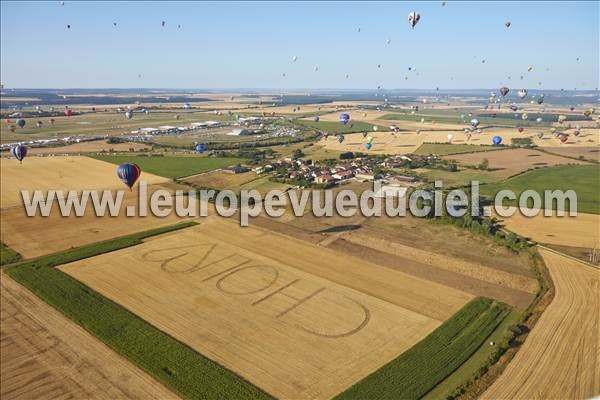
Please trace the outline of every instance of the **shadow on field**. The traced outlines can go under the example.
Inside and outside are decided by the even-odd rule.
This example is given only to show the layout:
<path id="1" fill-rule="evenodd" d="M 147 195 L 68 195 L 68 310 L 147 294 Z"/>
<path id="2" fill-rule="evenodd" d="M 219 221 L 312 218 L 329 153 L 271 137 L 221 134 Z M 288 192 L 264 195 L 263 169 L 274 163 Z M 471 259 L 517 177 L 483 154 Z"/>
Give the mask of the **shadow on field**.
<path id="1" fill-rule="evenodd" d="M 322 230 L 317 233 L 337 233 L 353 231 L 358 229 L 362 227 L 359 225 L 354 224 L 352 225 L 342 225 L 333 227 L 323 230 Z"/>

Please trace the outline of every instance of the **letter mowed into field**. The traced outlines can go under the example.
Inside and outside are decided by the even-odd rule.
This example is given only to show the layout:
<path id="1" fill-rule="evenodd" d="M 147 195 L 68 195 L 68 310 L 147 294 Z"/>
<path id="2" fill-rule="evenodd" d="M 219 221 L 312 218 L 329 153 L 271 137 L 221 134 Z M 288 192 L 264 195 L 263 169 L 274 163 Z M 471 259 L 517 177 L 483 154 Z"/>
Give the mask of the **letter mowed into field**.
<path id="1" fill-rule="evenodd" d="M 422 315 L 395 303 L 406 302 L 405 307 L 416 307 L 406 299 L 389 295 L 388 302 L 276 261 L 258 257 L 242 245 L 257 231 L 243 231 L 234 241 L 235 254 L 231 254 L 232 245 L 224 245 L 221 235 L 201 236 L 197 228 L 167 235 L 144 243 L 141 239 L 190 225 L 179 225 L 117 239 L 21 263 L 7 270 L 11 277 L 22 284 L 175 392 L 186 398 L 216 399 L 221 398 L 250 399 L 285 397 L 283 392 L 302 394 L 296 398 L 325 397 L 341 393 L 340 398 L 419 398 L 460 365 L 485 339 L 506 314 L 508 307 L 488 299 L 477 298 L 460 309 L 468 299 L 451 290 L 446 293 L 454 306 L 443 311 L 450 319 L 443 323 L 436 314 L 439 310 L 423 308 Z M 146 302 L 152 297 L 164 306 L 173 303 L 166 280 L 155 281 L 157 273 L 178 284 L 187 283 L 198 294 L 182 293 L 181 302 L 174 301 L 181 314 L 175 320 L 195 319 L 200 314 L 202 323 L 187 337 L 172 329 L 173 322 L 163 317 L 170 312 L 163 309 L 140 311 L 135 307 L 136 291 L 143 290 Z M 180 247 L 185 245 L 180 232 L 196 240 L 215 241 L 219 248 L 208 245 L 200 246 L 204 258 L 189 257 L 189 250 L 173 246 L 165 250 L 163 245 L 173 241 Z M 258 351 L 260 357 L 254 360 L 262 368 L 246 369 L 236 352 L 251 355 Z M 107 288 L 119 282 L 112 279 L 119 278 L 129 287 L 119 289 L 123 295 L 117 303 Z M 322 372 L 329 374 L 322 382 L 297 380 L 292 377 L 317 376 Z M 280 351 L 287 351 L 289 346 L 297 346 L 295 358 L 278 356 Z M 133 281 L 125 276 L 127 271 L 146 274 L 144 280 Z M 260 232 L 263 240 L 277 246 L 279 237 Z M 133 267 L 131 257 L 141 257 L 144 268 Z M 227 227 L 219 225 L 223 238 L 231 234 Z M 101 269 L 111 266 L 115 268 L 112 275 Z M 414 286 L 428 282 L 410 281 Z M 243 316 L 249 310 L 254 310 L 255 314 Z M 193 340 L 198 333 L 203 341 Z M 215 313 L 224 306 L 228 311 Z M 62 270 L 78 276 L 74 279 Z M 333 374 L 341 383 L 334 384 Z M 214 319 L 207 324 L 207 314 Z M 315 362 L 323 369 L 314 369 Z M 257 331 L 253 336 L 244 332 Z"/>

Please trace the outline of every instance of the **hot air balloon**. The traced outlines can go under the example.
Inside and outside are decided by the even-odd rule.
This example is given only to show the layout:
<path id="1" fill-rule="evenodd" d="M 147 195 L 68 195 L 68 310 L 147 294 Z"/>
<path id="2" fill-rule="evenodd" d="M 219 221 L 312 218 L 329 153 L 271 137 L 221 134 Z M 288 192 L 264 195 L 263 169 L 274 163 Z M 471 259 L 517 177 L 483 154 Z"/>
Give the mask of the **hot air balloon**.
<path id="1" fill-rule="evenodd" d="M 544 134 L 543 132 L 539 132 L 537 135 L 538 138 L 541 139 L 543 138 Z"/>
<path id="2" fill-rule="evenodd" d="M 544 94 L 540 94 L 540 96 L 538 97 L 536 101 L 537 101 L 537 103 L 541 105 L 544 101 Z"/>
<path id="3" fill-rule="evenodd" d="M 496 145 L 500 145 L 502 141 L 502 137 L 498 136 L 494 136 L 493 139 L 493 144 Z"/>
<path id="4" fill-rule="evenodd" d="M 450 134 L 447 135 L 447 138 L 450 143 L 453 139 L 454 135 L 450 133 Z"/>
<path id="5" fill-rule="evenodd" d="M 420 19 L 420 14 L 415 11 L 411 11 L 413 12 L 409 13 L 408 18 L 409 25 L 414 29 L 414 28 L 419 21 Z"/>
<path id="6" fill-rule="evenodd" d="M 480 121 L 478 119 L 474 118 L 470 121 L 470 123 L 473 128 L 477 128 L 480 123 Z"/>
<path id="7" fill-rule="evenodd" d="M 374 139 L 374 137 L 370 135 L 368 135 L 366 139 L 367 143 L 372 143 Z"/>
<path id="8" fill-rule="evenodd" d="M 509 108 L 513 111 L 517 111 L 518 109 L 518 107 L 514 105 L 511 105 Z"/>
<path id="9" fill-rule="evenodd" d="M 522 133 L 524 130 L 524 128 L 522 127 L 518 127 L 517 129 L 519 133 Z"/>
<path id="10" fill-rule="evenodd" d="M 565 143 L 568 139 L 569 138 L 565 135 L 561 135 L 559 138 L 559 139 L 561 143 Z"/>
<path id="11" fill-rule="evenodd" d="M 533 68 L 532 66 L 528 66 L 527 71 L 530 72 L 534 69 Z"/>
<path id="12" fill-rule="evenodd" d="M 73 111 L 70 109 L 65 109 L 64 114 L 65 116 L 70 117 L 73 115 Z"/>
<path id="13" fill-rule="evenodd" d="M 126 118 L 128 119 L 132 119 L 133 115 L 134 114 L 130 111 L 127 111 L 125 114 Z"/>
<path id="14" fill-rule="evenodd" d="M 372 127 L 373 131 L 377 131 L 378 130 L 378 126 L 374 126 Z"/>
<path id="15" fill-rule="evenodd" d="M 372 147 L 372 143 L 368 143 L 368 142 L 364 145 L 366 149 L 366 150 L 370 150 Z"/>
<path id="16" fill-rule="evenodd" d="M 166 23 L 167 22 L 163 20 L 161 23 L 161 26 L 164 27 Z"/>
<path id="17" fill-rule="evenodd" d="M 511 26 L 511 22 L 510 21 L 506 21 L 505 23 L 505 27 L 508 28 Z"/>
<path id="18" fill-rule="evenodd" d="M 41 128 L 43 126 L 43 122 L 41 121 L 37 121 L 36 124 L 37 128 Z"/>
<path id="19" fill-rule="evenodd" d="M 588 109 L 583 112 L 583 114 L 585 117 L 589 117 L 594 113 L 594 109 Z"/>
<path id="20" fill-rule="evenodd" d="M 55 120 L 56 119 L 52 118 L 50 120 L 51 125 L 54 125 Z"/>
<path id="21" fill-rule="evenodd" d="M 536 122 L 539 123 L 540 123 L 544 120 L 540 117 L 538 117 L 537 119 L 536 117 Z"/>
<path id="22" fill-rule="evenodd" d="M 26 123 L 25 119 L 18 119 L 17 118 L 16 123 L 20 128 L 23 128 L 26 124 Z"/>
<path id="23" fill-rule="evenodd" d="M 117 175 L 122 182 L 131 189 L 135 183 L 139 178 L 141 174 L 141 170 L 137 164 L 131 163 L 125 163 L 119 165 L 117 169 Z"/>
<path id="24" fill-rule="evenodd" d="M 503 97 L 504 97 L 509 93 L 510 89 L 508 87 L 504 86 L 500 88 L 500 92 L 502 96 Z"/>
<path id="25" fill-rule="evenodd" d="M 206 146 L 203 144 L 197 144 L 195 147 L 195 151 L 199 153 L 203 153 L 206 149 Z"/>
<path id="26" fill-rule="evenodd" d="M 558 118 L 558 122 L 560 123 L 564 122 L 567 118 L 567 116 L 565 115 L 559 115 Z"/>
<path id="27" fill-rule="evenodd" d="M 319 122 L 320 121 L 320 117 L 319 116 L 315 116 L 314 118 L 314 122 Z"/>
<path id="28" fill-rule="evenodd" d="M 528 93 L 527 89 L 519 89 L 517 93 L 518 97 L 521 99 L 525 98 L 526 97 Z"/>
<path id="29" fill-rule="evenodd" d="M 343 134 L 338 134 L 337 137 L 339 143 L 342 143 L 343 142 L 345 138 Z"/>
<path id="30" fill-rule="evenodd" d="M 389 45 L 391 43 L 391 39 L 388 38 L 386 41 L 387 44 Z"/>
<path id="31" fill-rule="evenodd" d="M 340 122 L 345 125 L 349 122 L 350 118 L 350 115 L 346 113 L 341 113 L 339 117 Z"/>
<path id="32" fill-rule="evenodd" d="M 12 155 L 22 164 L 22 160 L 26 157 L 27 153 L 27 148 L 24 146 L 19 144 L 19 145 L 12 147 L 11 150 Z"/>
<path id="33" fill-rule="evenodd" d="M 525 113 L 522 113 L 521 117 L 523 120 L 527 120 L 528 118 L 528 114 L 524 112 Z"/>

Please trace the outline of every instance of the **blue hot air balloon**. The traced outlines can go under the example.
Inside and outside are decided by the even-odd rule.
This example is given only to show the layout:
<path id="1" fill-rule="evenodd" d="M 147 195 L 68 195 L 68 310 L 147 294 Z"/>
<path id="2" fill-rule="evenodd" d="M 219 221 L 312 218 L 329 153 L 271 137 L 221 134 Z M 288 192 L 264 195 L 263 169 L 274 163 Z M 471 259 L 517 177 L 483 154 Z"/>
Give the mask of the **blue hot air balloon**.
<path id="1" fill-rule="evenodd" d="M 348 123 L 350 119 L 350 115 L 346 113 L 342 113 L 339 118 L 340 122 L 345 125 Z"/>
<path id="2" fill-rule="evenodd" d="M 203 144 L 197 144 L 195 147 L 195 151 L 199 153 L 203 153 L 206 149 L 206 146 Z"/>
<path id="3" fill-rule="evenodd" d="M 26 123 L 25 119 L 18 119 L 16 122 L 17 125 L 21 128 L 23 128 L 26 124 Z"/>
<path id="4" fill-rule="evenodd" d="M 119 165 L 117 169 L 117 175 L 122 182 L 131 189 L 135 183 L 139 178 L 141 174 L 141 169 L 137 164 L 131 163 L 125 163 Z"/>
<path id="5" fill-rule="evenodd" d="M 18 145 L 11 148 L 11 152 L 14 157 L 22 164 L 22 160 L 26 157 L 27 153 L 27 148 L 22 145 Z"/>
<path id="6" fill-rule="evenodd" d="M 498 136 L 494 136 L 493 139 L 493 144 L 496 145 L 500 145 L 502 141 L 502 137 Z"/>
<path id="7" fill-rule="evenodd" d="M 372 143 L 371 143 L 367 142 L 369 143 L 365 143 L 365 147 L 368 151 L 369 150 L 372 148 Z"/>

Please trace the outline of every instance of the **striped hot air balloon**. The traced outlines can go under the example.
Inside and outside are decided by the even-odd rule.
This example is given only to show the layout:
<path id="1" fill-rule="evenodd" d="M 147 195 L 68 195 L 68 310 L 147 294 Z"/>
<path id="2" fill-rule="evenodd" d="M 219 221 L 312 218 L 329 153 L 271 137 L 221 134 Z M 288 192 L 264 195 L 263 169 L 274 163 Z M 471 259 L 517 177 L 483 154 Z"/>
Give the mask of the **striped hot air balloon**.
<path id="1" fill-rule="evenodd" d="M 117 169 L 117 175 L 122 182 L 131 189 L 135 183 L 139 178 L 141 174 L 141 169 L 137 164 L 131 163 L 125 163 L 119 165 Z"/>
<path id="2" fill-rule="evenodd" d="M 18 145 L 11 148 L 11 152 L 14 157 L 22 164 L 22 160 L 26 157 L 27 153 L 27 148 L 22 145 Z"/>

